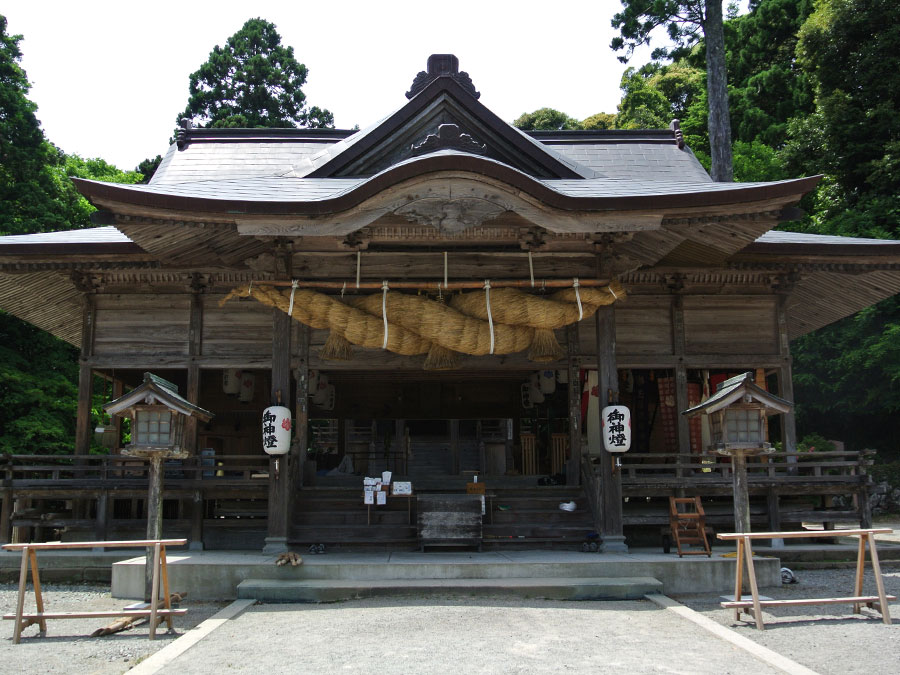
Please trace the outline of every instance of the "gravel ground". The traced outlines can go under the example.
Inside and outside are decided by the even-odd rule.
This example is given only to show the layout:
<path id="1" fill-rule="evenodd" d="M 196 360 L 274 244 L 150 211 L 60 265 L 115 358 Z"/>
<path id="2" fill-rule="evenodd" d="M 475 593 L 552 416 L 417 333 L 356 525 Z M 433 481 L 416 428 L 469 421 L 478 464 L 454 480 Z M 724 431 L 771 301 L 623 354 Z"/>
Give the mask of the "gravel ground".
<path id="1" fill-rule="evenodd" d="M 772 673 L 770 667 L 686 621 L 647 602 L 569 602 L 449 597 L 424 600 L 412 597 L 363 600 L 324 605 L 259 605 L 220 628 L 173 662 L 164 672 L 182 675 L 226 671 L 275 669 L 293 661 L 301 672 L 331 672 L 348 669 L 362 673 L 514 672 L 518 673 L 569 672 L 690 673 Z M 895 624 L 886 627 L 875 611 L 853 616 L 850 604 L 766 609 L 766 632 L 757 631 L 751 621 L 734 622 L 732 611 L 720 609 L 718 595 L 682 595 L 675 599 L 738 633 L 825 675 L 900 672 L 900 602 L 890 604 Z M 147 639 L 147 625 L 103 638 L 88 638 L 89 633 L 109 622 L 106 618 L 49 621 L 47 637 L 39 638 L 37 625 L 25 629 L 21 645 L 12 645 L 12 621 L 3 622 L 5 634 L 0 634 L 0 671 L 25 674 L 122 673 L 219 610 L 225 603 L 193 603 L 186 598 L 187 616 L 177 618 L 174 636 L 162 630 L 153 643 Z M 830 597 L 852 593 L 853 569 L 797 570 L 798 584 L 762 590 L 773 598 Z M 64 611 L 118 609 L 128 602 L 111 598 L 106 585 L 46 585 L 44 591 L 46 609 Z M 3 583 L 0 587 L 0 612 L 14 612 L 17 586 Z M 900 597 L 900 565 L 884 567 L 886 592 Z M 874 593 L 874 582 L 869 573 L 863 593 Z"/>
<path id="2" fill-rule="evenodd" d="M 368 599 L 317 605 L 256 605 L 226 624 L 162 669 L 163 675 L 194 675 L 250 672 L 349 673 L 380 675 L 391 673 L 439 675 L 465 673 L 560 673 L 594 675 L 600 673 L 712 675 L 773 674 L 777 671 L 745 652 L 647 601 L 570 602 L 474 597 L 443 597 L 423 599 L 413 597 Z"/>
<path id="3" fill-rule="evenodd" d="M 5 621 L 0 624 L 4 633 L 0 633 L 0 672 L 28 675 L 59 674 L 88 674 L 109 675 L 123 673 L 148 656 L 167 645 L 186 631 L 216 613 L 226 603 L 192 603 L 188 596 L 180 606 L 189 610 L 185 616 L 174 618 L 175 630 L 170 634 L 163 623 L 154 641 L 148 640 L 149 626 L 145 624 L 123 632 L 98 638 L 88 637 L 91 632 L 110 623 L 112 618 L 49 620 L 47 636 L 38 637 L 39 628 L 36 624 L 24 630 L 20 645 L 12 643 L 13 621 Z M 42 584 L 42 594 L 46 611 L 96 611 L 122 608 L 132 601 L 110 598 L 109 584 L 87 585 Z M 18 584 L 0 584 L 0 611 L 5 614 L 15 612 Z M 34 609 L 34 597 L 30 586 L 26 600 L 26 611 Z"/>
<path id="4" fill-rule="evenodd" d="M 900 602 L 891 602 L 889 606 L 893 625 L 884 625 L 878 612 L 863 607 L 863 615 L 854 615 L 850 604 L 763 608 L 765 631 L 758 631 L 749 616 L 743 615 L 744 621 L 735 622 L 733 610 L 721 609 L 719 595 L 684 595 L 673 597 L 678 601 L 748 638 L 824 675 L 900 673 Z M 761 594 L 777 599 L 838 597 L 852 595 L 856 569 L 830 569 L 826 570 L 793 570 L 799 583 L 761 590 Z M 895 563 L 888 566 L 883 563 L 882 573 L 887 594 L 900 597 L 900 567 Z M 863 594 L 877 594 L 871 571 L 867 570 Z"/>

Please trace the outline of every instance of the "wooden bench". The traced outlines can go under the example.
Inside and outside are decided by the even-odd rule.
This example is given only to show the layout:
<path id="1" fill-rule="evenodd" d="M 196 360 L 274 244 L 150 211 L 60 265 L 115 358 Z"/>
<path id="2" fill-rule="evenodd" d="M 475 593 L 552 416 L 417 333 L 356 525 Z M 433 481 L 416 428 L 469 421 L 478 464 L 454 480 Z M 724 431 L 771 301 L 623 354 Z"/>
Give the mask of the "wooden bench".
<path id="1" fill-rule="evenodd" d="M 856 536 L 859 540 L 854 592 L 852 596 L 829 598 L 779 600 L 760 600 L 753 559 L 751 539 L 797 539 L 822 537 L 822 532 L 812 531 L 737 533 L 721 533 L 717 535 L 719 539 L 736 541 L 737 545 L 734 600 L 720 603 L 722 607 L 735 609 L 735 620 L 741 620 L 741 614 L 745 613 L 753 617 L 757 629 L 764 630 L 761 607 L 770 606 L 791 606 L 846 603 L 853 604 L 853 612 L 859 614 L 862 605 L 879 610 L 885 624 L 892 624 L 887 601 L 896 600 L 896 596 L 886 595 L 874 538 L 875 534 L 891 533 L 892 529 L 852 529 L 833 531 L 843 537 Z M 877 596 L 862 596 L 865 553 L 868 544 L 877 591 Z M 743 568 L 745 562 L 751 590 L 751 600 L 742 600 Z"/>
<path id="2" fill-rule="evenodd" d="M 46 620 L 51 619 L 62 619 L 129 616 L 134 617 L 150 617 L 149 639 L 155 639 L 158 618 L 164 618 L 169 629 L 173 628 L 172 616 L 186 614 L 187 609 L 171 609 L 170 595 L 166 562 L 166 546 L 181 546 L 187 543 L 186 539 L 152 540 L 29 543 L 23 544 L 5 544 L 2 548 L 8 550 L 20 550 L 22 554 L 16 610 L 15 614 L 4 614 L 3 619 L 15 620 L 13 643 L 19 644 L 22 630 L 30 625 L 39 624 L 42 636 L 47 632 Z M 41 589 L 36 551 L 90 548 L 136 548 L 154 548 L 154 565 L 152 577 L 150 608 L 81 612 L 45 612 Z M 37 612 L 29 613 L 23 612 L 29 568 L 31 572 Z M 163 608 L 159 608 L 160 581 L 164 593 Z"/>

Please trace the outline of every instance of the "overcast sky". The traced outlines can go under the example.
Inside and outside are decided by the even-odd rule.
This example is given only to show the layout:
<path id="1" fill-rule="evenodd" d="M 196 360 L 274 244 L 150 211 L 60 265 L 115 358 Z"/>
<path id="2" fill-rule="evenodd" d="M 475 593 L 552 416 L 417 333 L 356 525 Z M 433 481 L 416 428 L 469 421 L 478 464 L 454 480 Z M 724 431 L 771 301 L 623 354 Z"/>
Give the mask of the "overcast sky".
<path id="1" fill-rule="evenodd" d="M 310 2 L 170 2 L 7 0 L 0 10 L 8 19 L 8 32 L 22 35 L 23 65 L 32 84 L 31 96 L 48 139 L 66 152 L 104 159 L 126 170 L 135 167 L 142 159 L 164 153 L 177 116 L 187 104 L 189 75 L 204 62 L 215 45 L 221 45 L 250 18 L 261 17 L 276 24 L 283 44 L 293 46 L 297 59 L 308 67 L 307 103 L 331 109 L 339 128 L 365 127 L 406 103 L 404 93 L 431 53 L 455 53 L 462 69 L 469 73 L 485 105 L 507 121 L 546 105 L 581 119 L 598 112 L 615 112 L 620 97 L 619 84 L 624 67 L 608 47 L 614 33 L 609 20 L 620 7 L 619 0 L 570 1 L 558 7 L 546 2 L 484 0 L 356 2 L 352 1 Z M 636 66 L 646 58 L 646 51 L 635 59 Z"/>

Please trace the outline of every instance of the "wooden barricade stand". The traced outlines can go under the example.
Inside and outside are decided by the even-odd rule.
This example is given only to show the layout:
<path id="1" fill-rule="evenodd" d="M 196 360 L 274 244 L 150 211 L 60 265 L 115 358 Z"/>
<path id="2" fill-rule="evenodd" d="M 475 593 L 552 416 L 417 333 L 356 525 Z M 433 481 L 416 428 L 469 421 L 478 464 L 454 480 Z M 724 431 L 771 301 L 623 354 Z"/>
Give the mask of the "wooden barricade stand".
<path id="1" fill-rule="evenodd" d="M 129 616 L 134 617 L 150 617 L 149 639 L 155 639 L 158 618 L 164 618 L 169 629 L 173 628 L 172 616 L 186 614 L 187 609 L 172 609 L 171 605 L 166 558 L 166 547 L 186 545 L 187 539 L 156 539 L 150 540 L 28 543 L 24 544 L 5 544 L 2 548 L 8 550 L 18 550 L 22 551 L 18 594 L 15 614 L 4 614 L 3 619 L 15 620 L 13 643 L 19 644 L 22 630 L 30 625 L 39 624 L 42 636 L 47 633 L 47 619 L 62 619 Z M 45 612 L 41 589 L 36 551 L 88 548 L 135 548 L 153 547 L 154 553 L 150 605 L 150 609 L 128 609 L 108 611 L 74 612 Z M 24 613 L 24 606 L 29 568 L 31 572 L 37 612 Z M 164 593 L 163 608 L 159 608 L 160 583 Z"/>
<path id="2" fill-rule="evenodd" d="M 859 540 L 854 591 L 852 596 L 829 598 L 777 600 L 760 600 L 751 545 L 751 539 L 797 539 L 822 537 L 823 533 L 819 531 L 736 533 L 718 533 L 718 539 L 735 540 L 737 545 L 734 600 L 720 603 L 723 608 L 735 609 L 735 620 L 740 621 L 742 612 L 752 616 L 758 630 L 764 630 L 761 607 L 774 606 L 791 606 L 847 603 L 853 605 L 853 612 L 859 614 L 862 604 L 880 611 L 884 624 L 891 624 L 888 602 L 897 599 L 892 595 L 886 595 L 874 537 L 875 534 L 891 533 L 892 529 L 850 529 L 828 532 L 842 536 L 856 536 Z M 868 545 L 878 595 L 862 596 L 866 544 Z M 743 572 L 745 563 L 751 590 L 751 600 L 742 600 Z"/>

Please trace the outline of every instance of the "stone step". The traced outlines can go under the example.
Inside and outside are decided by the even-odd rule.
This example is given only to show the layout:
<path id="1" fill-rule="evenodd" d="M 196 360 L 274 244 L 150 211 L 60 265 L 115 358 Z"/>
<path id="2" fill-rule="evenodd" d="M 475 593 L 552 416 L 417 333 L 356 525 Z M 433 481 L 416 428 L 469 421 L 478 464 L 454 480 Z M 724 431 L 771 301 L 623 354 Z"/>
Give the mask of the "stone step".
<path id="1" fill-rule="evenodd" d="M 269 603 L 298 602 L 333 602 L 356 598 L 415 595 L 422 596 L 460 595 L 465 596 L 497 596 L 567 600 L 619 600 L 638 599 L 651 592 L 662 592 L 664 584 L 652 577 L 609 577 L 558 578 L 541 578 L 467 579 L 422 579 L 340 580 L 306 579 L 302 580 L 246 579 L 237 586 L 237 598 L 252 598 Z"/>

